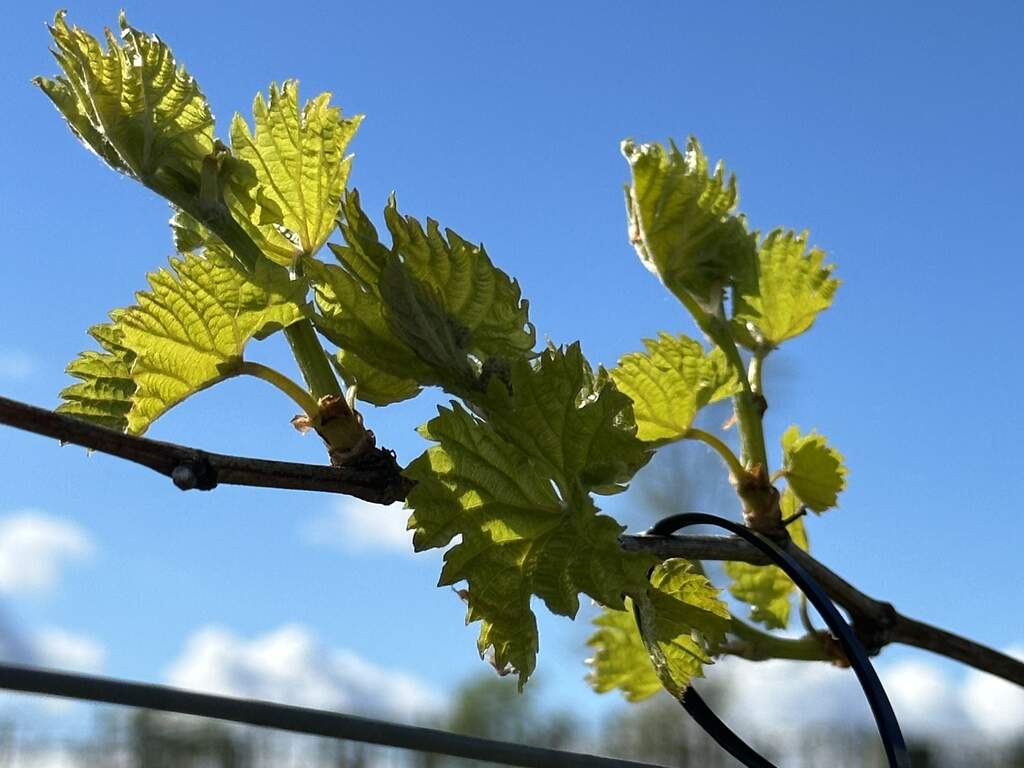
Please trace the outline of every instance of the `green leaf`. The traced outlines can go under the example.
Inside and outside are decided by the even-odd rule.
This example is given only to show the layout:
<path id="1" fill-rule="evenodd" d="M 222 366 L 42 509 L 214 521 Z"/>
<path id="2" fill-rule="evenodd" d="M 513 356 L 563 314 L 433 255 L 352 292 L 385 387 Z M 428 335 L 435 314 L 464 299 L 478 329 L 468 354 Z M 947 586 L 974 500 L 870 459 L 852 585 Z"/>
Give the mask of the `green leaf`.
<path id="1" fill-rule="evenodd" d="M 66 372 L 80 381 L 63 389 L 60 394 L 62 402 L 55 410 L 60 413 L 70 415 L 123 432 L 127 427 L 127 419 L 136 385 L 131 378 L 131 367 L 136 355 L 123 346 L 123 333 L 117 322 L 123 313 L 117 311 L 111 314 L 112 323 L 94 326 L 88 332 L 99 344 L 103 351 L 84 351 L 66 368 Z"/>
<path id="2" fill-rule="evenodd" d="M 565 498 L 556 493 L 548 467 L 456 404 L 452 410 L 443 409 L 420 432 L 437 443 L 409 466 L 405 474 L 416 482 L 407 502 L 414 511 L 409 523 L 417 551 L 446 545 L 457 535 L 462 540 L 447 551 L 439 585 L 468 582 L 468 621 L 483 622 L 478 643 L 481 653 L 492 647 L 495 666 L 517 669 L 522 686 L 534 670 L 538 646 L 536 624 L 530 605 L 532 595 L 538 595 L 553 612 L 574 617 L 578 609 L 580 591 L 609 606 L 622 607 L 622 592 L 643 587 L 650 556 L 623 552 L 617 541 L 624 528 L 609 517 L 600 514 L 592 502 L 579 488 Z"/>
<path id="3" fill-rule="evenodd" d="M 193 255 L 171 260 L 171 268 L 149 273 L 150 291 L 137 293 L 138 304 L 125 310 L 117 319 L 124 347 L 136 356 L 130 374 L 137 387 L 127 419 L 127 431 L 141 435 L 160 414 L 196 392 L 238 373 L 244 347 L 248 339 L 264 337 L 306 316 L 304 281 L 291 281 L 285 269 L 266 262 L 258 262 L 255 274 L 246 273 L 224 252 L 211 248 L 203 256 Z"/>
<path id="4" fill-rule="evenodd" d="M 649 587 L 626 602 L 627 612 L 607 610 L 594 622 L 599 628 L 587 643 L 596 649 L 588 682 L 600 693 L 619 688 L 629 701 L 638 701 L 655 693 L 663 687 L 678 699 L 693 678 L 703 676 L 703 666 L 712 663 L 713 650 L 725 640 L 731 616 L 719 593 L 690 561 L 676 558 L 660 563 L 652 570 Z M 638 630 L 634 616 L 634 609 L 643 630 Z"/>
<path id="5" fill-rule="evenodd" d="M 692 296 L 705 309 L 718 307 L 724 288 L 730 284 L 738 267 L 754 253 L 755 245 L 743 218 L 735 213 L 738 197 L 735 175 L 726 176 L 724 167 L 720 161 L 709 175 L 709 161 L 695 138 L 690 137 L 684 154 L 671 142 L 668 150 L 658 144 L 636 144 L 630 140 L 622 143 L 622 152 L 631 166 L 632 184 L 626 190 L 629 236 L 641 260 L 675 294 L 686 300 Z"/>
<path id="6" fill-rule="evenodd" d="M 838 504 L 838 495 L 846 486 L 847 469 L 839 452 L 829 446 L 823 436 L 814 432 L 801 436 L 796 426 L 791 426 L 782 437 L 783 454 L 783 467 L 789 486 L 802 503 L 819 514 Z"/>
<path id="7" fill-rule="evenodd" d="M 371 365 L 357 355 L 346 350 L 340 350 L 336 357 L 332 359 L 338 372 L 349 387 L 354 387 L 357 399 L 379 406 L 395 403 L 415 397 L 421 390 L 418 384 L 413 380 L 393 376 Z"/>
<path id="8" fill-rule="evenodd" d="M 734 580 L 728 588 L 735 598 L 750 605 L 750 618 L 754 621 L 761 623 L 770 629 L 785 629 L 789 623 L 791 608 L 791 599 L 795 586 L 791 579 L 777 566 L 759 566 L 741 562 L 726 562 L 724 566 L 727 574 Z M 780 499 L 780 508 L 783 520 L 798 513 L 801 504 L 791 489 L 786 488 Z M 806 551 L 808 544 L 803 518 L 799 517 L 788 524 L 787 529 L 795 544 Z"/>
<path id="9" fill-rule="evenodd" d="M 831 305 L 839 281 L 831 276 L 834 265 L 824 265 L 825 252 L 816 248 L 807 251 L 807 231 L 798 234 L 777 229 L 767 235 L 754 258 L 749 259 L 738 275 L 734 293 L 734 324 L 738 326 L 737 337 L 747 346 L 753 348 L 771 348 L 802 333 L 811 327 L 817 315 Z"/>
<path id="10" fill-rule="evenodd" d="M 700 343 L 682 335 L 677 337 L 661 332 L 657 340 L 645 339 L 646 353 L 638 352 L 625 355 L 610 373 L 617 387 L 632 400 L 639 438 L 649 442 L 667 442 L 680 439 L 690 427 L 699 409 L 708 404 L 740 392 L 740 380 L 734 368 L 730 366 L 719 347 L 708 353 Z"/>
<path id="11" fill-rule="evenodd" d="M 646 699 L 664 689 L 655 670 L 646 646 L 640 636 L 632 610 L 615 610 L 606 608 L 592 621 L 597 629 L 586 642 L 593 648 L 593 656 L 586 661 L 591 668 L 586 680 L 597 693 L 606 693 L 619 688 L 628 701 L 637 702 Z"/>
<path id="12" fill-rule="evenodd" d="M 585 489 L 604 493 L 617 492 L 651 458 L 650 450 L 637 438 L 629 398 L 617 390 L 603 369 L 594 374 L 577 341 L 565 348 L 548 347 L 535 364 L 521 359 L 511 367 L 508 387 L 492 385 L 485 404 L 488 420 L 503 437 L 513 443 L 544 467 L 544 472 L 555 480 L 563 497 L 571 495 L 577 482 Z"/>
<path id="13" fill-rule="evenodd" d="M 152 185 L 193 193 L 198 189 L 201 162 L 214 148 L 212 113 L 196 82 L 175 60 L 169 48 L 158 38 L 128 26 L 123 11 L 120 17 L 120 41 L 107 29 L 106 47 L 82 29 L 68 26 L 63 11 L 57 13 L 50 31 L 55 45 L 53 53 L 63 73 L 54 79 L 39 77 L 34 80 L 63 114 L 76 136 L 113 168 Z"/>
<path id="14" fill-rule="evenodd" d="M 346 355 L 355 355 L 364 365 L 363 376 L 390 377 L 395 383 L 394 391 L 365 391 L 371 402 L 393 402 L 390 397 L 411 392 L 417 386 L 439 385 L 460 396 L 481 395 L 486 370 L 510 365 L 512 360 L 530 358 L 536 335 L 528 320 L 528 303 L 521 298 L 518 284 L 494 266 L 481 246 L 473 246 L 449 230 L 443 238 L 437 223 L 430 220 L 425 231 L 415 220 L 399 214 L 392 199 L 384 212 L 395 244 L 390 248 L 380 243 L 375 229 L 360 207 L 358 194 L 354 191 L 345 197 L 342 230 L 346 244 L 330 246 L 341 266 L 305 260 L 306 271 L 313 281 L 319 313 L 315 318 L 319 330 L 342 349 L 342 366 Z"/>
<path id="15" fill-rule="evenodd" d="M 730 622 L 730 615 L 724 602 L 718 597 L 719 592 L 690 561 L 675 558 L 661 562 L 651 573 L 649 590 L 637 598 L 637 610 L 640 620 L 641 634 L 662 685 L 676 698 L 680 697 L 692 678 L 703 676 L 703 665 L 713 663 L 712 654 L 716 646 L 724 642 Z"/>
<path id="16" fill-rule="evenodd" d="M 389 391 L 364 387 L 368 379 L 397 381 L 392 393 L 396 396 L 419 392 L 419 382 L 431 378 L 431 372 L 418 356 L 393 333 L 384 313 L 384 305 L 379 292 L 379 274 L 374 283 L 364 283 L 349 271 L 338 266 L 325 264 L 313 259 L 303 261 L 305 274 L 312 281 L 317 306 L 320 311 L 314 318 L 318 330 L 341 348 L 337 361 L 347 384 L 357 384 L 357 397 L 379 405 L 398 401 L 389 398 Z"/>
<path id="17" fill-rule="evenodd" d="M 452 392 L 461 393 L 472 389 L 476 382 L 476 374 L 469 360 L 469 330 L 458 323 L 445 307 L 445 297 L 432 285 L 418 280 L 412 276 L 411 271 L 395 254 L 388 258 L 380 276 L 380 294 L 389 328 L 395 337 L 408 349 L 413 351 L 430 372 L 420 382 L 440 384 Z"/>
<path id="18" fill-rule="evenodd" d="M 442 236 L 438 222 L 428 218 L 425 230 L 415 218 L 400 215 L 393 200 L 385 210 L 385 217 L 393 242 L 393 246 L 414 279 L 435 289 L 441 297 L 445 311 L 471 335 L 470 347 L 479 358 L 499 357 L 511 360 L 530 356 L 536 341 L 536 333 L 528 318 L 528 302 L 522 299 L 518 282 L 493 265 L 483 246 L 470 243 L 448 228 Z"/>
<path id="19" fill-rule="evenodd" d="M 324 93 L 306 102 L 300 111 L 297 82 L 289 79 L 279 88 L 275 83 L 270 86 L 268 101 L 259 93 L 253 102 L 254 132 L 250 131 L 244 119 L 236 113 L 231 126 L 232 148 L 235 156 L 251 166 L 263 197 L 261 209 L 271 207 L 280 213 L 280 220 L 260 229 L 271 256 L 290 256 L 289 261 L 299 254 L 312 255 L 318 251 L 334 228 L 351 163 L 351 157 L 344 156 L 346 148 L 362 120 L 362 116 L 344 117 L 339 109 L 330 105 L 331 94 Z M 257 218 L 253 224 L 263 223 Z"/>

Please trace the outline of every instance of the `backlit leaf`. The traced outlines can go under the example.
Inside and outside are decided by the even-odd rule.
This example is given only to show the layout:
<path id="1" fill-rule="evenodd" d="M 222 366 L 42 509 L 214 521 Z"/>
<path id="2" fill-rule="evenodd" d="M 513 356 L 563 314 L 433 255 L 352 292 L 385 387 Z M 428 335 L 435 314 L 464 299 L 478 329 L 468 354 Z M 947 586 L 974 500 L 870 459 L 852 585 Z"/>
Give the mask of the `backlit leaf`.
<path id="1" fill-rule="evenodd" d="M 99 344 L 102 351 L 90 350 L 82 353 L 67 366 L 66 372 L 80 381 L 63 389 L 60 394 L 62 403 L 54 410 L 123 432 L 127 427 L 127 419 L 136 385 L 131 378 L 131 368 L 135 355 L 123 346 L 123 333 L 118 324 L 118 318 L 124 313 L 115 311 L 111 316 L 113 323 L 94 326 L 88 332 Z"/>
<path id="2" fill-rule="evenodd" d="M 708 404 L 739 392 L 740 382 L 735 369 L 728 365 L 724 355 L 718 347 L 708 353 L 700 343 L 686 337 L 661 333 L 657 340 L 645 339 L 646 353 L 638 352 L 625 355 L 610 373 L 618 388 L 631 399 L 640 439 L 651 442 L 665 442 L 680 439 L 690 426 L 699 409 Z"/>
<path id="3" fill-rule="evenodd" d="M 759 566 L 741 562 L 726 562 L 724 568 L 733 581 L 728 588 L 735 598 L 750 605 L 750 618 L 772 629 L 783 629 L 788 626 L 791 612 L 791 597 L 795 590 L 795 584 L 779 567 L 770 565 Z M 780 508 L 783 519 L 789 518 L 798 512 L 801 505 L 794 493 L 787 487 L 780 498 Z M 805 550 L 809 548 L 803 518 L 799 517 L 788 524 L 787 529 L 795 544 Z"/>
<path id="4" fill-rule="evenodd" d="M 839 452 L 829 446 L 823 436 L 814 432 L 801 436 L 796 426 L 792 426 L 783 434 L 782 441 L 784 459 L 783 466 L 788 484 L 800 501 L 810 509 L 819 513 L 837 505 L 838 495 L 846 486 L 847 469 Z"/>
<path id="5" fill-rule="evenodd" d="M 651 572 L 650 587 L 626 602 L 626 612 L 606 609 L 595 622 L 598 629 L 587 642 L 595 649 L 588 681 L 599 693 L 619 688 L 629 701 L 639 701 L 664 688 L 678 698 L 693 678 L 703 676 L 703 666 L 711 663 L 716 646 L 725 640 L 730 620 L 728 609 L 718 596 L 720 592 L 688 561 L 676 558 L 659 563 Z M 642 634 L 636 626 L 633 601 L 643 629 Z"/>
<path id="6" fill-rule="evenodd" d="M 734 321 L 738 328 L 737 337 L 748 346 L 771 348 L 802 333 L 811 327 L 817 315 L 831 305 L 839 281 L 831 276 L 834 266 L 824 264 L 825 252 L 815 248 L 807 251 L 807 233 L 796 233 L 779 229 L 771 232 L 763 241 L 756 256 L 747 260 L 745 268 L 739 271 L 734 293 Z"/>
<path id="7" fill-rule="evenodd" d="M 53 79 L 40 77 L 34 80 L 60 110 L 79 139 L 115 169 L 153 185 L 193 194 L 198 191 L 201 162 L 214 148 L 212 111 L 194 79 L 176 62 L 169 48 L 157 37 L 132 28 L 121 13 L 119 39 L 107 29 L 105 47 L 84 30 L 67 24 L 64 11 L 57 14 L 50 30 L 55 45 L 53 52 L 63 74 Z"/>
<path id="8" fill-rule="evenodd" d="M 672 142 L 667 150 L 659 144 L 636 144 L 630 140 L 622 143 L 622 151 L 631 167 L 632 183 L 626 190 L 629 236 L 641 260 L 674 293 L 694 297 L 705 309 L 715 307 L 720 303 L 723 291 L 731 282 L 738 266 L 754 253 L 754 241 L 741 217 L 734 212 L 739 198 L 735 177 L 727 174 L 720 161 L 709 174 L 709 162 L 696 139 L 691 136 L 683 153 Z"/>
<path id="9" fill-rule="evenodd" d="M 211 249 L 204 256 L 192 255 L 171 260 L 170 269 L 161 269 L 149 275 L 150 290 L 137 294 L 137 304 L 124 311 L 117 320 L 124 347 L 136 356 L 130 374 L 137 387 L 127 419 L 127 431 L 141 435 L 158 416 L 185 398 L 238 372 L 245 344 L 252 338 L 262 338 L 302 318 L 305 313 L 305 284 L 290 280 L 285 269 L 261 261 L 253 278 L 223 252 Z"/>
<path id="10" fill-rule="evenodd" d="M 280 261 L 291 260 L 299 254 L 311 255 L 317 252 L 334 229 L 351 162 L 344 154 L 363 117 L 343 117 L 339 108 L 330 105 L 331 94 L 324 93 L 306 102 L 300 109 L 297 82 L 289 79 L 281 87 L 271 84 L 268 100 L 258 93 L 253 104 L 254 131 L 250 132 L 245 120 L 236 113 L 231 126 L 232 149 L 236 157 L 252 166 L 262 197 L 262 208 L 272 205 L 280 214 L 280 220 L 260 228 L 269 255 Z"/>
<path id="11" fill-rule="evenodd" d="M 510 666 L 518 672 L 521 686 L 534 670 L 538 645 L 536 623 L 529 603 L 535 594 L 555 613 L 576 616 L 580 591 L 611 607 L 622 607 L 622 592 L 643 587 L 650 557 L 622 551 L 617 540 L 624 529 L 610 517 L 600 514 L 588 496 L 578 489 L 563 498 L 555 490 L 549 469 L 517 445 L 502 438 L 494 428 L 455 404 L 422 428 L 423 435 L 438 443 L 410 465 L 405 474 L 416 482 L 407 501 L 414 511 L 410 521 L 416 550 L 445 546 L 457 535 L 462 540 L 447 551 L 439 585 L 468 582 L 468 621 L 482 621 L 478 644 L 481 654 L 492 648 L 496 667 Z"/>

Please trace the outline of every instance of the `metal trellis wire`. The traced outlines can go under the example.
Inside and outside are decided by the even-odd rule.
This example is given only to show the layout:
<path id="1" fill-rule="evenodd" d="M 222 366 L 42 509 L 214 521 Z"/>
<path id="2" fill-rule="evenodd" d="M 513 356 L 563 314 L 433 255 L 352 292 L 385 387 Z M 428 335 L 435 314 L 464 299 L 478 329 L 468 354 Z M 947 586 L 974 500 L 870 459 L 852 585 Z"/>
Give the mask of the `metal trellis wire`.
<path id="1" fill-rule="evenodd" d="M 681 513 L 664 518 L 645 533 L 654 536 L 669 536 L 685 528 L 700 525 L 716 526 L 744 539 L 764 554 L 790 577 L 820 614 L 838 641 L 857 677 L 870 706 L 891 768 L 910 768 L 911 763 L 898 721 L 882 685 L 874 670 L 862 645 L 830 599 L 818 583 L 795 559 L 766 537 L 739 523 L 707 513 Z M 710 708 L 691 685 L 679 700 L 682 706 L 723 748 L 749 768 L 777 768 L 767 760 L 732 731 Z"/>
<path id="2" fill-rule="evenodd" d="M 0 663 L 0 689 L 192 715 L 322 737 L 340 739 L 529 768 L 659 768 L 652 764 L 479 738 L 426 727 L 413 726 L 315 709 L 194 692 L 170 687 Z M 664 518 L 645 534 L 665 537 L 690 526 L 709 525 L 720 527 L 746 540 L 782 569 L 807 596 L 838 640 L 858 678 L 873 713 L 891 768 L 910 768 L 910 761 L 896 716 L 859 640 L 815 579 L 787 553 L 764 536 L 736 522 L 704 513 L 683 513 Z M 679 700 L 685 710 L 729 753 L 750 768 L 776 768 L 741 739 L 721 721 L 691 686 Z"/>

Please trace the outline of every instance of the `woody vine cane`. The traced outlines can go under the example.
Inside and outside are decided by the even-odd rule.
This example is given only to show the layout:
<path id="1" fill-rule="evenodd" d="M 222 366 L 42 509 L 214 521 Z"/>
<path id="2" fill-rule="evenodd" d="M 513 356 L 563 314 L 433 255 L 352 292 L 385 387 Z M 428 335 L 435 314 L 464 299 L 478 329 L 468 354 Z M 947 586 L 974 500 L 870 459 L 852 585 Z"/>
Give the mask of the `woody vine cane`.
<path id="1" fill-rule="evenodd" d="M 770 468 L 762 418 L 767 405 L 762 371 L 773 351 L 805 332 L 831 303 L 839 283 L 823 253 L 796 231 L 752 232 L 739 210 L 736 179 L 710 161 L 694 138 L 684 148 L 626 141 L 628 234 L 641 260 L 682 304 L 710 343 L 664 332 L 610 370 L 592 368 L 578 343 L 541 349 L 518 283 L 495 266 L 483 248 L 428 219 L 425 226 L 388 200 L 383 213 L 391 242 L 383 242 L 355 191 L 346 189 L 352 158 L 345 154 L 361 118 L 343 116 L 326 93 L 302 104 L 294 81 L 272 86 L 254 101 L 252 125 L 236 114 L 224 139 L 215 136 L 212 110 L 194 78 L 178 65 L 164 41 L 131 27 L 124 17 L 103 43 L 57 14 L 51 30 L 60 75 L 36 80 L 65 118 L 74 134 L 110 166 L 171 204 L 175 258 L 148 276 L 149 288 L 89 331 L 99 346 L 80 355 L 67 369 L 77 381 L 62 391 L 58 414 L 100 425 L 110 449 L 138 455 L 185 487 L 208 488 L 226 479 L 231 457 L 209 455 L 156 466 L 179 446 L 157 446 L 139 437 L 167 410 L 231 377 L 251 376 L 275 388 L 300 412 L 291 424 L 320 434 L 339 478 L 359 478 L 360 495 L 406 499 L 416 549 L 446 548 L 441 585 L 465 583 L 469 622 L 480 622 L 480 653 L 525 685 L 535 668 L 539 639 L 531 600 L 536 596 L 554 613 L 575 617 L 582 593 L 605 607 L 593 639 L 592 685 L 599 691 L 618 689 L 633 701 L 662 689 L 683 690 L 717 655 L 744 653 L 729 637 L 758 638 L 759 653 L 810 661 L 830 660 L 835 648 L 815 632 L 797 640 L 770 635 L 789 623 L 795 584 L 772 568 L 729 557 L 730 592 L 751 608 L 750 622 L 733 615 L 693 561 L 658 557 L 622 538 L 623 527 L 596 506 L 600 496 L 622 491 L 659 448 L 678 441 L 701 441 L 723 458 L 749 529 L 808 548 L 804 515 L 834 509 L 847 480 L 843 457 L 823 436 L 791 427 L 781 436 L 782 466 Z M 455 399 L 419 431 L 435 444 L 403 470 L 364 420 L 363 403 L 382 406 L 408 399 L 435 385 Z M 280 332 L 287 338 L 302 382 L 251 358 L 253 342 Z M 722 399 L 733 403 L 735 431 L 709 431 L 693 426 L 699 409 Z M 895 610 L 876 621 L 870 651 L 900 637 Z M 653 606 L 639 633 L 626 600 Z M 976 658 L 1016 675 L 1021 671 L 985 648 Z M 236 479 L 250 482 L 266 475 L 235 463 Z M 966 660 L 972 655 L 947 635 L 941 641 Z M 281 477 L 299 487 L 296 467 L 280 466 Z M 854 615 L 855 629 L 866 639 L 871 627 Z M 366 489 L 378 478 L 387 490 Z"/>

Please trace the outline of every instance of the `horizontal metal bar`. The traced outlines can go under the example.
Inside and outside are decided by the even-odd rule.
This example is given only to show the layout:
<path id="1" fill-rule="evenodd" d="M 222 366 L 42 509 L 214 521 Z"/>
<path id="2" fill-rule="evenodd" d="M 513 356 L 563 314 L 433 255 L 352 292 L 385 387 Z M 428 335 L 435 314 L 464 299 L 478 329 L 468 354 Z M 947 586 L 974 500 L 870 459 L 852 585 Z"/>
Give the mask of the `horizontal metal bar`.
<path id="1" fill-rule="evenodd" d="M 660 768 L 651 764 L 484 739 L 430 728 L 405 725 L 321 710 L 199 693 L 168 687 L 0 663 L 0 689 L 40 694 L 198 716 L 300 733 L 531 768 Z"/>

